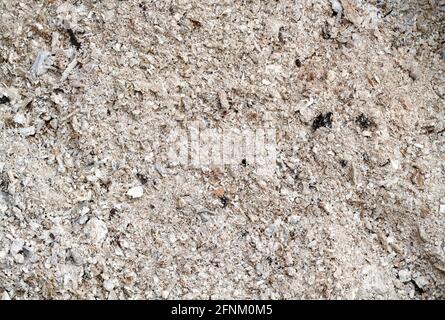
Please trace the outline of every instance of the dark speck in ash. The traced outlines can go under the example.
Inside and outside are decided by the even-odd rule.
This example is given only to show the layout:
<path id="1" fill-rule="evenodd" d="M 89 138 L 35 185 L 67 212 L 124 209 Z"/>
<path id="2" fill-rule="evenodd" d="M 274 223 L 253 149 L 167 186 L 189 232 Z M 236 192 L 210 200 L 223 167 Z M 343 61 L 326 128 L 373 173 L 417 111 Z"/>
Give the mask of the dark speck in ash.
<path id="1" fill-rule="evenodd" d="M 1 96 L 0 99 L 0 104 L 5 104 L 10 102 L 10 101 L 9 97 L 5 96 Z"/>

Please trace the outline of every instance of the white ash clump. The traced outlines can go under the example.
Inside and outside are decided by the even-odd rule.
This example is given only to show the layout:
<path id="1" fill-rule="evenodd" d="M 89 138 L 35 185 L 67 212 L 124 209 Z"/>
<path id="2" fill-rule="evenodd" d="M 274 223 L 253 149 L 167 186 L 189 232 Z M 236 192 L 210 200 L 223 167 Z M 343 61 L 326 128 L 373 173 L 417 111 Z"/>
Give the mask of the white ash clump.
<path id="1" fill-rule="evenodd" d="M 135 186 L 137 187 L 130 188 L 127 193 L 128 196 L 132 198 L 139 198 L 143 196 L 144 192 L 144 190 L 142 186 Z"/>
<path id="2" fill-rule="evenodd" d="M 398 273 L 399 279 L 401 282 L 406 283 L 410 281 L 411 281 L 411 272 L 408 270 L 400 270 Z"/>

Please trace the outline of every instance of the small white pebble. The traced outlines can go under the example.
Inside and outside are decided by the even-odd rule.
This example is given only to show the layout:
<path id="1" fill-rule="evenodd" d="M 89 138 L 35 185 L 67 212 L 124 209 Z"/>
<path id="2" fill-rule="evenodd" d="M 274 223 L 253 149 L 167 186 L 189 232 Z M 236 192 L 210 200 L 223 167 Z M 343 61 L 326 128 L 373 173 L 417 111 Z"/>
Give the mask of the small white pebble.
<path id="1" fill-rule="evenodd" d="M 337 0 L 331 0 L 331 2 L 332 8 L 335 13 L 337 13 L 341 12 L 343 8 L 342 7 L 341 3 Z"/>
<path id="2" fill-rule="evenodd" d="M 14 240 L 10 247 L 10 252 L 12 255 L 16 255 L 20 252 L 21 252 L 25 244 L 25 241 L 22 239 L 19 238 Z"/>
<path id="3" fill-rule="evenodd" d="M 0 214 L 5 214 L 8 209 L 7 197 L 5 196 L 0 192 Z"/>
<path id="4" fill-rule="evenodd" d="M 327 80 L 331 82 L 335 80 L 336 78 L 336 76 L 335 71 L 331 70 L 330 69 L 327 73 Z"/>
<path id="5" fill-rule="evenodd" d="M 35 134 L 35 127 L 31 126 L 33 127 L 29 127 L 21 128 L 19 129 L 19 133 L 24 136 L 30 136 Z"/>
<path id="6" fill-rule="evenodd" d="M 439 207 L 439 211 L 441 214 L 445 214 L 445 204 L 441 204 Z"/>
<path id="7" fill-rule="evenodd" d="M 85 224 L 88 220 L 89 217 L 86 215 L 84 215 L 80 217 L 77 222 L 81 225 Z"/>
<path id="8" fill-rule="evenodd" d="M 218 92 L 218 94 L 221 106 L 224 109 L 228 109 L 230 105 L 229 104 L 225 91 L 222 90 Z"/>
<path id="9" fill-rule="evenodd" d="M 0 300 L 11 300 L 10 296 L 9 295 L 5 290 L 1 295 L 0 298 Z"/>
<path id="10" fill-rule="evenodd" d="M 185 208 L 187 204 L 185 200 L 182 198 L 178 198 L 176 201 L 176 207 L 177 209 L 181 209 Z"/>
<path id="11" fill-rule="evenodd" d="M 134 187 L 128 190 L 127 195 L 132 198 L 139 198 L 143 196 L 144 190 L 142 186 L 136 186 L 138 187 Z"/>

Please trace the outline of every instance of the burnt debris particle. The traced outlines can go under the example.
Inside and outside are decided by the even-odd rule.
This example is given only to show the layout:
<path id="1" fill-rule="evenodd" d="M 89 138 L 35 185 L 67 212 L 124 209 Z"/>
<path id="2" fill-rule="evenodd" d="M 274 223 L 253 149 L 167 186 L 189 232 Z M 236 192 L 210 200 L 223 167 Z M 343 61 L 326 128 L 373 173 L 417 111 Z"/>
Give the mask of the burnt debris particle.
<path id="1" fill-rule="evenodd" d="M 347 160 L 343 159 L 341 161 L 340 159 L 340 164 L 343 168 L 347 166 L 348 162 Z"/>
<path id="2" fill-rule="evenodd" d="M 364 130 L 369 128 L 373 126 L 374 126 L 374 122 L 367 117 L 367 116 L 362 113 L 356 118 L 355 122 Z"/>
<path id="3" fill-rule="evenodd" d="M 247 166 L 247 162 L 246 159 L 242 159 L 241 163 L 245 168 Z"/>
<path id="4" fill-rule="evenodd" d="M 312 129 L 315 131 L 321 127 L 332 128 L 332 119 L 333 113 L 331 112 L 329 112 L 325 114 L 319 114 L 314 120 L 312 124 Z"/>
<path id="5" fill-rule="evenodd" d="M 9 97 L 5 96 L 0 96 L 0 104 L 5 104 L 10 102 L 10 101 Z"/>
<path id="6" fill-rule="evenodd" d="M 67 32 L 69 36 L 70 42 L 78 51 L 81 47 L 81 43 L 77 40 L 77 38 L 74 33 L 72 29 L 67 29 Z"/>

